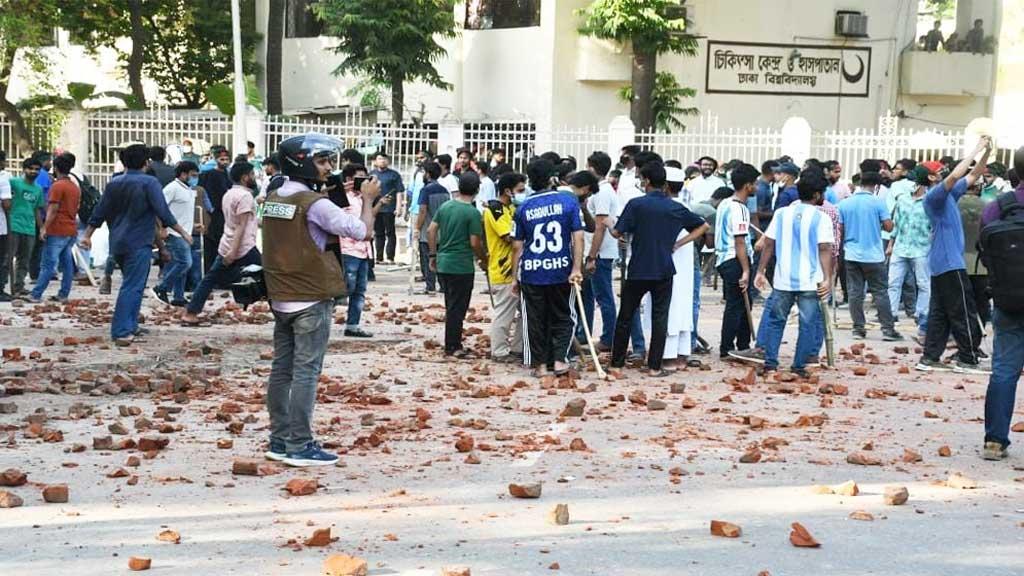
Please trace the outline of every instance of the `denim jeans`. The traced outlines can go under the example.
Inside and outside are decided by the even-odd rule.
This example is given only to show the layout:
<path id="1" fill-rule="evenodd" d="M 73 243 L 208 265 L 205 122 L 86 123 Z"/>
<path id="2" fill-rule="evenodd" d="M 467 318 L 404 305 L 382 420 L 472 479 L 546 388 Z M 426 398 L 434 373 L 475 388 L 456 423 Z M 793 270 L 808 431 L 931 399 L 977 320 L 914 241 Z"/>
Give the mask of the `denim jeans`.
<path id="1" fill-rule="evenodd" d="M 590 278 L 583 282 L 583 289 L 582 294 L 586 316 L 586 322 L 592 332 L 592 336 L 598 336 L 593 333 L 595 310 L 595 300 L 601 312 L 602 326 L 599 342 L 604 345 L 610 347 L 612 343 L 615 325 L 616 311 L 612 281 L 613 259 L 597 258 L 596 263 L 596 270 Z"/>
<path id="2" fill-rule="evenodd" d="M 316 398 L 317 386 L 329 338 L 332 321 L 333 301 L 323 301 L 303 310 L 292 313 L 273 312 L 275 319 L 273 339 L 274 351 L 271 373 L 268 382 L 266 401 L 271 423 L 271 442 L 284 443 L 287 452 L 297 452 L 303 449 L 307 443 L 313 440 L 311 422 Z"/>
<path id="3" fill-rule="evenodd" d="M 888 292 L 893 316 L 896 316 L 901 300 L 901 294 L 906 274 L 913 274 L 915 278 L 917 287 L 917 295 L 915 311 L 915 317 L 918 327 L 918 332 L 924 335 L 927 331 L 927 321 L 930 302 L 930 272 L 927 255 L 919 258 L 911 258 L 892 256 L 889 265 Z"/>
<path id="4" fill-rule="evenodd" d="M 348 293 L 347 328 L 354 328 L 359 326 L 364 305 L 368 279 L 369 259 L 365 259 L 343 254 L 344 270 L 346 277 L 346 285 Z"/>
<path id="5" fill-rule="evenodd" d="M 242 269 L 251 264 L 261 264 L 261 256 L 258 249 L 254 247 L 242 257 L 228 265 L 224 263 L 222 257 L 218 255 L 209 269 L 193 292 L 192 297 L 186 308 L 189 313 L 194 314 L 201 312 L 210 294 L 215 288 L 226 286 L 238 280 Z"/>
<path id="6" fill-rule="evenodd" d="M 792 368 L 801 370 L 806 364 L 807 358 L 815 354 L 815 347 L 819 332 L 815 325 L 822 322 L 817 293 L 813 291 L 794 292 L 775 290 L 769 300 L 774 300 L 773 310 L 762 335 L 765 351 L 765 368 L 776 369 L 779 363 L 778 358 L 779 350 L 789 314 L 794 304 L 798 305 L 799 315 L 799 333 Z"/>
<path id="7" fill-rule="evenodd" d="M 72 287 L 75 274 L 75 267 L 72 249 L 76 242 L 77 236 L 47 236 L 43 250 L 41 261 L 40 274 L 32 293 L 33 298 L 37 299 L 41 298 L 49 283 L 55 277 L 59 265 L 61 275 L 61 284 L 58 296 L 64 298 L 68 297 Z"/>
<path id="8" fill-rule="evenodd" d="M 191 260 L 192 264 L 186 276 L 186 291 L 192 292 L 197 288 L 203 276 L 202 247 L 202 235 L 192 235 L 191 256 Z"/>
<path id="9" fill-rule="evenodd" d="M 150 271 L 152 260 L 152 246 L 144 246 L 129 253 L 113 256 L 122 272 L 123 280 L 119 290 L 112 319 L 111 334 L 112 338 L 117 339 L 131 337 L 138 329 L 138 318 L 144 292 Z"/>
<path id="10" fill-rule="evenodd" d="M 170 234 L 165 241 L 165 245 L 171 255 L 171 262 L 164 267 L 163 274 L 163 280 L 156 288 L 162 291 L 173 292 L 173 301 L 183 301 L 186 277 L 192 265 L 192 248 L 181 238 Z"/>
<path id="11" fill-rule="evenodd" d="M 849 308 L 854 330 L 864 330 L 866 321 L 864 312 L 865 290 L 865 284 L 872 295 L 879 318 L 883 334 L 894 332 L 894 317 L 888 291 L 890 285 L 887 278 L 887 269 L 884 263 L 866 263 L 847 260 L 846 264 L 847 282 L 849 289 Z"/>
<path id="12" fill-rule="evenodd" d="M 419 251 L 421 270 L 424 281 L 426 291 L 431 292 L 436 291 L 436 273 L 429 268 L 429 255 L 430 251 L 428 242 L 419 242 Z"/>
<path id="13" fill-rule="evenodd" d="M 1004 446 L 1009 446 L 1009 431 L 1014 409 L 1017 384 L 1024 366 L 1024 315 L 1010 315 L 996 307 L 993 311 L 994 340 L 992 358 L 992 372 L 986 394 L 985 403 L 985 441 L 999 442 Z"/>

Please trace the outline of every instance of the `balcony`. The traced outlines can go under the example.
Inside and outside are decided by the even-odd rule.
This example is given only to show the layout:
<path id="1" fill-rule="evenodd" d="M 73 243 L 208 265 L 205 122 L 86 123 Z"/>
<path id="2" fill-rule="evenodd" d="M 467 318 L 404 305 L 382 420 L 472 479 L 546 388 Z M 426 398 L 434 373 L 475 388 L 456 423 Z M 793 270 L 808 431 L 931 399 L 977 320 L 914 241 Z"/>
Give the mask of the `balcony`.
<path id="1" fill-rule="evenodd" d="M 901 80 L 901 93 L 910 95 L 976 98 L 990 96 L 993 91 L 993 55 L 989 54 L 907 51 L 902 55 Z"/>

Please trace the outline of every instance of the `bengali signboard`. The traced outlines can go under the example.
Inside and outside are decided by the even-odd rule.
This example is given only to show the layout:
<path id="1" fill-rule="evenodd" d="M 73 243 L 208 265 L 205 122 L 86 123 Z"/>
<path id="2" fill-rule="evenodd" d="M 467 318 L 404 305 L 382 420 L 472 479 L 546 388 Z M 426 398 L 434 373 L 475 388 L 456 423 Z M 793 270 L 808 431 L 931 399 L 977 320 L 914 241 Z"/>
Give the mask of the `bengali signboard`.
<path id="1" fill-rule="evenodd" d="M 871 48 L 816 45 L 778 44 L 711 41 L 707 42 L 706 93 L 783 95 L 794 96 L 869 97 L 871 59 Z"/>

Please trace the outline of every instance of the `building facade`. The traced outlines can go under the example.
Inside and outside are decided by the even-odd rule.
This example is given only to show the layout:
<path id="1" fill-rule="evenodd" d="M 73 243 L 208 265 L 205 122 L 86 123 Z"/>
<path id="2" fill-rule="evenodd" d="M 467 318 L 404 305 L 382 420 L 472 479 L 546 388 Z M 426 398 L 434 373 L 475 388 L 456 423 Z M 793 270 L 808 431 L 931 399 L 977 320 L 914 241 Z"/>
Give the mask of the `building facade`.
<path id="1" fill-rule="evenodd" d="M 696 89 L 697 97 L 684 104 L 718 116 L 721 126 L 780 128 L 787 117 L 802 116 L 818 131 L 873 127 L 886 112 L 902 115 L 904 126 L 921 129 L 963 127 L 975 118 L 992 115 L 998 54 L 928 52 L 918 49 L 918 0 L 689 0 L 685 3 L 692 33 L 700 37 L 697 56 L 661 55 L 657 70 L 674 73 L 681 85 Z M 578 11 L 590 0 L 469 0 L 456 5 L 453 17 L 462 29 L 458 37 L 444 43 L 449 54 L 436 65 L 454 89 L 446 91 L 415 83 L 406 87 L 406 114 L 430 123 L 454 119 L 470 122 L 522 122 L 534 124 L 538 130 L 606 124 L 613 117 L 629 113 L 617 92 L 631 80 L 631 47 L 580 36 Z M 331 75 L 342 58 L 329 51 L 335 40 L 325 36 L 307 10 L 309 0 L 286 2 L 282 95 L 285 112 L 307 112 L 354 104 L 358 99 L 348 94 L 358 78 Z M 962 38 L 976 18 L 984 20 L 986 33 L 998 37 L 1002 6 L 1000 0 L 958 0 L 957 30 Z M 265 31 L 270 0 L 257 0 L 257 27 Z M 847 33 L 837 33 L 837 18 L 841 12 L 857 13 Z M 265 43 L 256 50 L 265 59 Z M 859 24 L 866 35 L 855 35 Z"/>

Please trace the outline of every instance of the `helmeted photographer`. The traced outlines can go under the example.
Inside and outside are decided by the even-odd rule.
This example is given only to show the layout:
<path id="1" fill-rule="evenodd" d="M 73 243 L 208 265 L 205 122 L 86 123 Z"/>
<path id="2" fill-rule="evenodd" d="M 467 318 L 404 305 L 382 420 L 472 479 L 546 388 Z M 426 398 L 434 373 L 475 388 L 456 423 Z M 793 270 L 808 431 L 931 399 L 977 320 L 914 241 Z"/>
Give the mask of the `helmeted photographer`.
<path id="1" fill-rule="evenodd" d="M 268 192 L 263 220 L 264 272 L 267 290 L 275 319 L 273 360 L 266 401 L 271 421 L 270 447 L 265 457 L 294 466 L 331 465 L 339 458 L 323 450 L 312 434 L 311 423 L 318 382 L 330 334 L 334 299 L 345 292 L 344 276 L 335 256 L 324 249 L 329 235 L 368 241 L 373 235 L 373 203 L 380 193 L 380 184 L 375 180 L 366 181 L 361 188 L 362 208 L 358 218 L 344 211 L 318 191 L 336 166 L 343 145 L 338 139 L 314 133 L 285 139 L 277 149 L 283 172 L 289 179 Z"/>

